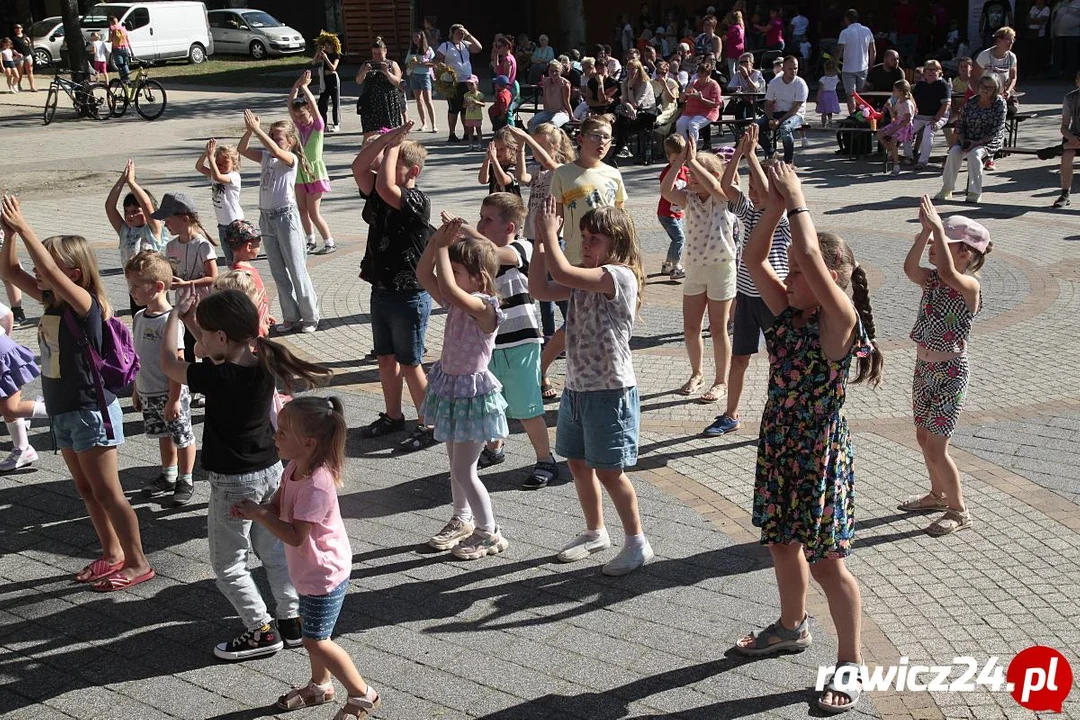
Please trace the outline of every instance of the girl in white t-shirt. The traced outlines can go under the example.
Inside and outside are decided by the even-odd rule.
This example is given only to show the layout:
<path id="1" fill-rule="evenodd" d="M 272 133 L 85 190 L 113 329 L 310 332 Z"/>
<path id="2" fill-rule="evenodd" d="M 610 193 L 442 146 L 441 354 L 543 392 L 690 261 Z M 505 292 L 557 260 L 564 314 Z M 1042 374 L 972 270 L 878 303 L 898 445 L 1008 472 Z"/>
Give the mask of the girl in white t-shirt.
<path id="1" fill-rule="evenodd" d="M 840 79 L 837 74 L 835 61 L 829 60 L 824 63 L 824 74 L 819 80 L 819 88 L 816 103 L 818 111 L 822 119 L 822 127 L 827 127 L 832 121 L 833 115 L 840 112 L 837 89 Z"/>
<path id="2" fill-rule="evenodd" d="M 200 156 L 196 164 L 196 170 L 211 180 L 212 197 L 218 228 L 218 237 L 227 263 L 230 267 L 233 262 L 231 250 L 225 240 L 225 230 L 232 221 L 246 219 L 240 203 L 240 194 L 242 183 L 240 172 L 240 156 L 235 146 L 229 145 L 218 146 L 213 138 L 208 141 L 204 152 Z M 213 162 L 208 161 L 213 157 Z"/>
<path id="3" fill-rule="evenodd" d="M 93 55 L 92 66 L 95 74 L 94 81 L 103 79 L 106 84 L 109 82 L 107 67 L 108 46 L 101 38 L 99 33 L 95 32 L 91 34 L 91 44 Z"/>

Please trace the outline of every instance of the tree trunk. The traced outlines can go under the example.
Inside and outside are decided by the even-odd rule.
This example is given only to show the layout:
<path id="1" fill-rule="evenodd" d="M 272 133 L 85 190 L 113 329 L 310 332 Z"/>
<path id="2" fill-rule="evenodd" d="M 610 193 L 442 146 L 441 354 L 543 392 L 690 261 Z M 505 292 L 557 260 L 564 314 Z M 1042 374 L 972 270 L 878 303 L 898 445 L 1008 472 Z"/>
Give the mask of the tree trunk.
<path id="1" fill-rule="evenodd" d="M 586 39 L 585 24 L 585 17 L 583 0 L 559 0 L 559 16 L 561 28 L 561 37 L 559 47 L 568 49 L 573 48 L 583 47 Z"/>
<path id="2" fill-rule="evenodd" d="M 61 0 L 60 5 L 65 34 L 64 49 L 74 82 L 80 82 L 88 76 L 88 56 L 86 50 L 86 44 L 79 21 L 81 16 L 78 0 Z"/>

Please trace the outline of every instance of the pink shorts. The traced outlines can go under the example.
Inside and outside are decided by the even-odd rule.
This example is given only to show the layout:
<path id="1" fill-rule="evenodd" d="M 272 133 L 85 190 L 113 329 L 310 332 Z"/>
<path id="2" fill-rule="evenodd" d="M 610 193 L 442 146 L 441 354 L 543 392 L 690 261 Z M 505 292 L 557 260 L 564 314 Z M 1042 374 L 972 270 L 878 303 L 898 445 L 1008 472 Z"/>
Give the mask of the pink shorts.
<path id="1" fill-rule="evenodd" d="M 463 120 L 463 126 L 471 128 L 482 128 L 483 120 Z"/>
<path id="2" fill-rule="evenodd" d="M 93 61 L 93 68 L 96 74 L 107 74 L 107 65 L 106 61 Z"/>
<path id="3" fill-rule="evenodd" d="M 303 189 L 305 193 L 309 195 L 319 193 L 327 193 L 331 191 L 331 187 L 328 180 L 319 180 L 311 183 L 297 183 L 295 187 Z"/>

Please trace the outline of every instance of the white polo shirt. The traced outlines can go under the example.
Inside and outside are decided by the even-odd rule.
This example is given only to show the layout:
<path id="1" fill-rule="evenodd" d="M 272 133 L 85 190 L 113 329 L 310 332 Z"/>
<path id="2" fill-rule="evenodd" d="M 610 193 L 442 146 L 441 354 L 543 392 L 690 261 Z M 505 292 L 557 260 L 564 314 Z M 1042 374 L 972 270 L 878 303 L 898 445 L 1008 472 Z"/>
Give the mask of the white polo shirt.
<path id="1" fill-rule="evenodd" d="M 789 112 L 796 102 L 802 102 L 796 114 L 801 118 L 805 116 L 805 108 L 809 92 L 806 82 L 796 75 L 790 83 L 785 83 L 782 75 L 777 75 L 769 83 L 765 98 L 766 102 L 774 101 L 773 110 L 777 112 Z"/>
<path id="2" fill-rule="evenodd" d="M 842 71 L 846 73 L 866 72 L 869 68 L 868 48 L 875 39 L 870 29 L 856 21 L 847 26 L 839 35 L 838 43 L 844 47 Z"/>

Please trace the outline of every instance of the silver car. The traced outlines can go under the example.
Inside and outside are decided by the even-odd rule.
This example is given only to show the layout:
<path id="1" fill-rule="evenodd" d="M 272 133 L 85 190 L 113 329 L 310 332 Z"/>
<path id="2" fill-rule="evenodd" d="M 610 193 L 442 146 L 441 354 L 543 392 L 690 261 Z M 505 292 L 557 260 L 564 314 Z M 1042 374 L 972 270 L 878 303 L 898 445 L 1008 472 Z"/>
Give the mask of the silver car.
<path id="1" fill-rule="evenodd" d="M 64 38 L 64 29 L 61 16 L 47 18 L 33 24 L 29 34 L 34 48 L 34 58 L 37 65 L 47 66 L 60 59 L 60 51 Z"/>
<path id="2" fill-rule="evenodd" d="M 300 32 L 282 23 L 272 16 L 260 9 L 238 9 L 212 10 L 207 13 L 216 53 L 225 53 L 250 55 L 255 59 L 290 54 L 301 53 L 306 50 L 306 43 Z"/>

